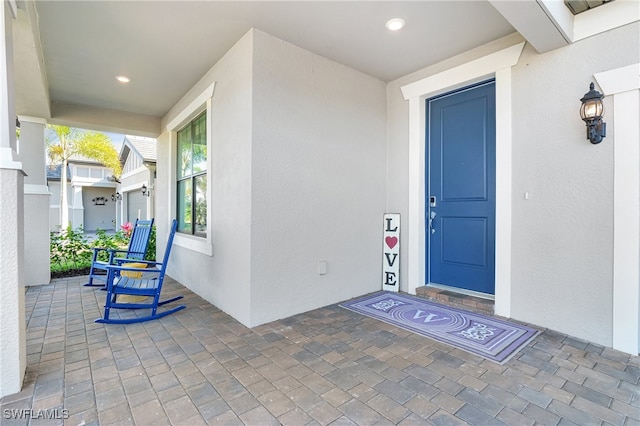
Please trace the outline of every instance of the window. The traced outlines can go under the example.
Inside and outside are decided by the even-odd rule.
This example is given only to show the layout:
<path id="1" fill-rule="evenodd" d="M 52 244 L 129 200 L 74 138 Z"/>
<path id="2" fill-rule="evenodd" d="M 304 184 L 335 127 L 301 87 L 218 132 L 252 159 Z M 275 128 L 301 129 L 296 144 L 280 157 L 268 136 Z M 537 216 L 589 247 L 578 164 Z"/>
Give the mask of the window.
<path id="1" fill-rule="evenodd" d="M 177 205 L 178 231 L 184 233 L 203 237 L 207 237 L 207 148 L 206 125 L 206 113 L 204 112 L 177 132 Z"/>

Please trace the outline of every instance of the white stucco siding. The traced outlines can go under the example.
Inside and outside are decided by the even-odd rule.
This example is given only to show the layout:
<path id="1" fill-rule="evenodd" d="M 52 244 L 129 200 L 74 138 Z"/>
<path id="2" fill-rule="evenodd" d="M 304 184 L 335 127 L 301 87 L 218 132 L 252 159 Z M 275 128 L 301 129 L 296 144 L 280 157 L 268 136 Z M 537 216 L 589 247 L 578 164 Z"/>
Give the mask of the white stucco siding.
<path id="1" fill-rule="evenodd" d="M 337 302 L 380 289 L 382 216 L 385 210 L 386 146 L 386 85 L 380 81 L 255 30 L 254 51 L 253 107 L 251 254 L 251 326 L 256 325 Z M 318 261 L 327 261 L 327 274 L 318 273 Z"/>
<path id="2" fill-rule="evenodd" d="M 250 32 L 234 45 L 165 119 L 166 123 L 182 112 L 186 106 L 207 87 L 215 81 L 215 89 L 211 104 L 210 147 L 208 154 L 208 170 L 211 199 L 208 205 L 211 211 L 213 256 L 174 243 L 167 273 L 205 299 L 244 324 L 249 324 L 250 272 L 251 153 L 250 149 L 251 137 L 252 37 Z M 171 140 L 166 131 L 158 140 L 157 184 L 158 256 L 163 256 L 168 224 L 176 217 L 175 206 L 175 140 Z"/>
<path id="3" fill-rule="evenodd" d="M 83 187 L 82 194 L 82 204 L 84 208 L 84 220 L 83 225 L 85 231 L 95 231 L 99 229 L 104 230 L 115 230 L 114 221 L 116 216 L 115 209 L 115 203 L 111 199 L 111 195 L 115 193 L 115 188 Z M 101 205 L 91 200 L 101 197 L 106 198 L 106 204 Z"/>
<path id="4" fill-rule="evenodd" d="M 612 345 L 613 251 L 613 151 L 616 142 L 611 131 L 600 145 L 592 145 L 586 138 L 585 124 L 579 118 L 580 97 L 587 91 L 595 73 L 638 62 L 640 33 L 637 22 L 539 56 L 528 46 L 513 72 L 513 220 L 512 317 L 565 332 L 607 346 Z M 605 99 L 605 121 L 611 127 L 614 119 L 611 99 Z M 530 199 L 523 199 L 526 192 Z"/>
<path id="5" fill-rule="evenodd" d="M 614 146 L 612 97 L 605 99 L 605 121 L 608 125 L 608 135 L 600 145 L 592 145 L 586 138 L 585 124 L 579 118 L 580 99 L 588 90 L 595 74 L 638 62 L 640 26 L 637 22 L 544 54 L 538 54 L 527 44 L 515 67 L 509 69 L 511 75 L 508 90 L 510 94 L 512 169 L 511 192 L 510 263 L 497 258 L 497 269 L 506 268 L 509 274 L 507 311 L 512 318 L 549 328 L 607 346 L 612 346 L 613 310 L 613 206 Z M 405 214 L 418 206 L 409 205 L 408 186 L 424 178 L 424 170 L 405 169 L 407 162 L 411 165 L 408 143 L 412 130 L 409 125 L 409 102 L 401 98 L 400 87 L 483 57 L 518 42 L 516 34 L 398 79 L 388 85 L 388 169 L 407 171 L 389 175 L 387 182 L 387 208 Z M 425 231 L 404 226 L 401 250 L 404 254 L 401 272 L 401 289 L 406 291 L 418 277 L 408 275 L 406 244 L 410 235 Z"/>

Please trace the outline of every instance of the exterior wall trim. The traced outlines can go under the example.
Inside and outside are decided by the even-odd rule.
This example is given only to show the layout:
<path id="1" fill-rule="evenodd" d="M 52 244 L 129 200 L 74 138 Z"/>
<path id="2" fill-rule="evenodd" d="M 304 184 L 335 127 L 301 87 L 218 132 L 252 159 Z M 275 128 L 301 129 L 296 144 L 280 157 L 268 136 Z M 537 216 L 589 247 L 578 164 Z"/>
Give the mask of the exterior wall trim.
<path id="1" fill-rule="evenodd" d="M 424 232 L 425 226 L 425 148 L 424 143 L 425 121 L 425 100 L 430 97 L 490 78 L 496 78 L 496 151 L 497 158 L 496 181 L 496 274 L 495 313 L 509 318 L 511 309 L 511 205 L 512 201 L 511 138 L 511 67 L 517 64 L 525 44 L 522 42 L 499 51 L 406 85 L 401 88 L 404 98 L 409 101 L 409 198 L 408 221 L 408 292 L 414 294 L 417 287 L 426 284 L 425 256 L 426 244 Z"/>
<path id="2" fill-rule="evenodd" d="M 613 97 L 614 172 L 614 198 L 613 221 L 614 225 L 613 246 L 613 313 L 612 348 L 635 355 L 640 352 L 640 219 L 640 147 L 637 143 L 640 139 L 640 128 L 637 123 L 640 112 L 640 63 L 595 74 L 593 75 L 605 94 Z"/>

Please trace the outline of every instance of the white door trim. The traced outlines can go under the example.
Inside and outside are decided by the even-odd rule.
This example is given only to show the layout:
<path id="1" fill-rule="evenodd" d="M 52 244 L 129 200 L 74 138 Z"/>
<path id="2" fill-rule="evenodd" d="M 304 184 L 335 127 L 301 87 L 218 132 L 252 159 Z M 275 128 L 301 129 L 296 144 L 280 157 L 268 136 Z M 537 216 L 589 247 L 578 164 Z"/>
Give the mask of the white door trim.
<path id="1" fill-rule="evenodd" d="M 511 231 L 512 177 L 511 160 L 512 154 L 511 135 L 512 131 L 511 106 L 511 68 L 518 62 L 525 43 L 518 44 L 406 85 L 401 88 L 404 98 L 409 101 L 409 204 L 407 225 L 408 233 L 408 292 L 414 294 L 417 287 L 426 284 L 425 257 L 426 253 L 425 224 L 425 99 L 475 83 L 495 77 L 496 93 L 496 259 L 495 314 L 509 318 L 511 305 Z"/>

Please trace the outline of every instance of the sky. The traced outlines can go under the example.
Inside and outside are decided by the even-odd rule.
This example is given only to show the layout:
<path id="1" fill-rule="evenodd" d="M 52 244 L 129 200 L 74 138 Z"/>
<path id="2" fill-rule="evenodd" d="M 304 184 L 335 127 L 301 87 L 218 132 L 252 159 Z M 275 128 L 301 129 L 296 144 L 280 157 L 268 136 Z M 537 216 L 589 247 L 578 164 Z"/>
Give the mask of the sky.
<path id="1" fill-rule="evenodd" d="M 112 141 L 117 152 L 119 153 L 120 151 L 121 146 L 124 139 L 125 135 L 116 133 L 104 132 L 99 132 L 106 134 Z"/>

